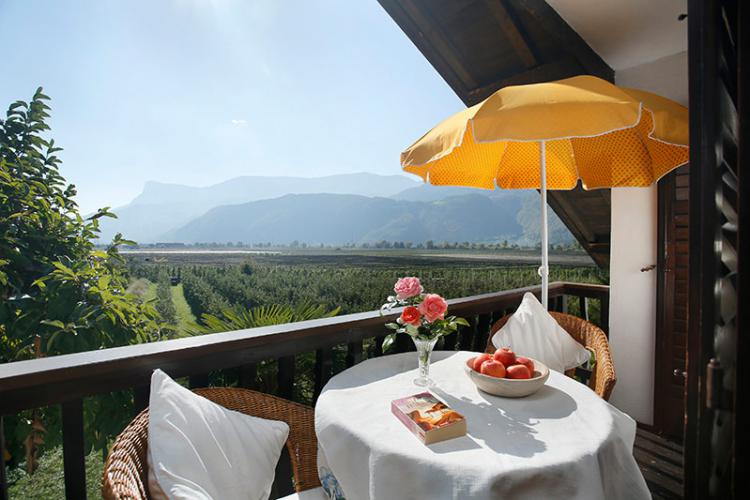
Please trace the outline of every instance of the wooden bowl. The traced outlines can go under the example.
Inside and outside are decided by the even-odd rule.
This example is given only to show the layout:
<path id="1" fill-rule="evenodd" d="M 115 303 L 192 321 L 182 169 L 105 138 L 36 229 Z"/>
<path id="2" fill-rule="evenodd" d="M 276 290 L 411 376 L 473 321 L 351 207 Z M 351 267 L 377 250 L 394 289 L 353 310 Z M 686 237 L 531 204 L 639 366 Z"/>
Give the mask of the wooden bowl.
<path id="1" fill-rule="evenodd" d="M 481 390 L 487 393 L 497 396 L 513 398 L 518 398 L 528 396 L 539 390 L 545 383 L 549 376 L 549 371 L 548 367 L 539 361 L 531 358 L 534 364 L 534 373 L 531 379 L 518 379 L 498 378 L 485 375 L 475 371 L 470 364 L 473 358 L 466 361 L 465 367 L 466 373 L 475 385 Z"/>

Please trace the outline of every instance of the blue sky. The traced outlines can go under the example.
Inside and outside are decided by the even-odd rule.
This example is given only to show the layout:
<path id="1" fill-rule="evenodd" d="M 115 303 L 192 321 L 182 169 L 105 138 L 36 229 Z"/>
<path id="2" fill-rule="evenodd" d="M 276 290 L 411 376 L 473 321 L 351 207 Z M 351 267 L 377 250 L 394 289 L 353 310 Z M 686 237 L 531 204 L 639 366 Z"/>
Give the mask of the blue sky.
<path id="1" fill-rule="evenodd" d="M 6 47 L 0 81 L 0 107 L 18 99 L 28 99 L 39 84 L 52 99 L 52 136 L 64 149 L 62 175 L 78 186 L 80 207 L 87 213 L 100 206 L 121 206 L 137 195 L 147 179 L 205 186 L 241 175 L 290 175 L 311 176 L 364 171 L 386 174 L 399 173 L 398 153 L 444 117 L 462 108 L 462 103 L 375 0 L 0 0 L 0 46 Z"/>

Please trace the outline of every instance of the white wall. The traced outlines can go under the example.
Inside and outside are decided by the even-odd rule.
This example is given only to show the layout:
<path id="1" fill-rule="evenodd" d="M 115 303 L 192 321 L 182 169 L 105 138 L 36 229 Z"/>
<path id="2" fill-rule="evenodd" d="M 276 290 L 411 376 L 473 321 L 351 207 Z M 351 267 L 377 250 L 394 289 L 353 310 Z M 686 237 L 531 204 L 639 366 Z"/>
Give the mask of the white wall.
<path id="1" fill-rule="evenodd" d="M 656 271 L 640 272 L 641 268 L 657 263 L 657 195 L 656 186 L 647 188 L 616 188 L 612 190 L 610 278 L 611 291 L 610 304 L 610 345 L 613 355 L 618 380 L 612 395 L 610 402 L 640 422 L 653 424 L 654 370 L 656 308 Z M 655 61 L 615 72 L 616 83 L 621 86 L 638 88 L 659 94 L 686 105 L 688 100 L 687 53 L 682 52 Z"/>

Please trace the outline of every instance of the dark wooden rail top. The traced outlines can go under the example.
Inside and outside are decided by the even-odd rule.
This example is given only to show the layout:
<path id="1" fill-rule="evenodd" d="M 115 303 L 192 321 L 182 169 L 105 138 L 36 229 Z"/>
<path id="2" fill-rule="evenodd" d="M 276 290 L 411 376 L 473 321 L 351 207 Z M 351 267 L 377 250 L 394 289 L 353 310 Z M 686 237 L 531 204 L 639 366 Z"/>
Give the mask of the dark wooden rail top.
<path id="1" fill-rule="evenodd" d="M 397 317 L 398 311 L 382 317 L 378 310 L 316 320 L 120 347 L 4 364 L 0 365 L 0 415 L 14 413 L 20 410 L 71 401 L 94 394 L 141 386 L 148 386 L 151 372 L 159 367 L 175 377 L 206 373 L 210 371 L 256 363 L 262 360 L 272 359 L 386 334 L 384 323 Z M 492 313 L 516 305 L 525 293 L 529 291 L 539 295 L 540 286 L 530 287 L 449 300 L 450 313 L 462 316 Z M 607 297 L 609 286 L 553 282 L 548 289 L 550 298 L 566 295 L 596 297 Z"/>

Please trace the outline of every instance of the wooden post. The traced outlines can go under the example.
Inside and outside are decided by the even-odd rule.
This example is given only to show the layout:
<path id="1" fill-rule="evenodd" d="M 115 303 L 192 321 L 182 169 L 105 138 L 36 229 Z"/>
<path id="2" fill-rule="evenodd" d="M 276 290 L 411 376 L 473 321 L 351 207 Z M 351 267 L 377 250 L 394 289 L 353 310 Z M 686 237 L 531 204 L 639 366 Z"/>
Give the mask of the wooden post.
<path id="1" fill-rule="evenodd" d="M 378 357 L 383 355 L 383 348 L 382 348 L 385 337 L 383 336 L 379 336 L 374 339 L 374 342 L 372 348 L 373 352 L 372 353 L 372 357 Z"/>
<path id="2" fill-rule="evenodd" d="M 475 316 L 471 316 L 467 318 L 470 326 L 461 328 L 458 333 L 459 335 L 459 346 L 460 350 L 468 351 L 472 350 L 473 344 L 473 340 L 476 332 L 477 324 L 477 320 Z"/>
<path id="3" fill-rule="evenodd" d="M 134 408 L 134 415 L 137 415 L 149 405 L 150 387 L 148 386 L 138 386 L 133 388 Z"/>
<path id="4" fill-rule="evenodd" d="M 443 337 L 443 345 L 442 349 L 451 351 L 455 350 L 458 338 L 459 332 Z"/>
<path id="5" fill-rule="evenodd" d="M 346 367 L 350 367 L 359 363 L 362 359 L 363 343 L 362 339 L 357 341 L 347 343 Z"/>
<path id="6" fill-rule="evenodd" d="M 239 376 L 239 386 L 243 388 L 250 389 L 255 389 L 257 386 L 256 378 L 257 380 L 257 364 L 248 364 L 240 367 Z"/>
<path id="7" fill-rule="evenodd" d="M 313 401 L 316 401 L 322 390 L 325 385 L 331 377 L 332 373 L 333 357 L 333 352 L 332 348 L 325 348 L 316 350 L 315 367 L 315 380 Z"/>
<path id="8" fill-rule="evenodd" d="M 6 466 L 4 456 L 5 445 L 4 432 L 4 425 L 3 418 L 0 414 L 0 500 L 8 500 L 8 486 L 6 474 Z"/>
<path id="9" fill-rule="evenodd" d="M 72 500 L 86 500 L 86 481 L 84 445 L 83 399 L 77 399 L 62 404 L 63 447 L 64 481 L 66 498 Z"/>
<path id="10" fill-rule="evenodd" d="M 480 314 L 478 318 L 477 331 L 474 341 L 474 351 L 484 352 L 488 341 L 489 331 L 492 325 L 490 320 L 492 319 L 490 314 Z"/>
<path id="11" fill-rule="evenodd" d="M 603 295 L 600 300 L 600 327 L 608 337 L 609 331 L 609 295 Z"/>
<path id="12" fill-rule="evenodd" d="M 278 359 L 278 395 L 283 398 L 292 400 L 293 395 L 294 380 L 295 368 L 295 360 L 294 356 L 286 356 Z"/>
<path id="13" fill-rule="evenodd" d="M 209 377 L 207 372 L 202 374 L 189 375 L 189 386 L 191 389 L 198 388 L 209 387 Z"/>

